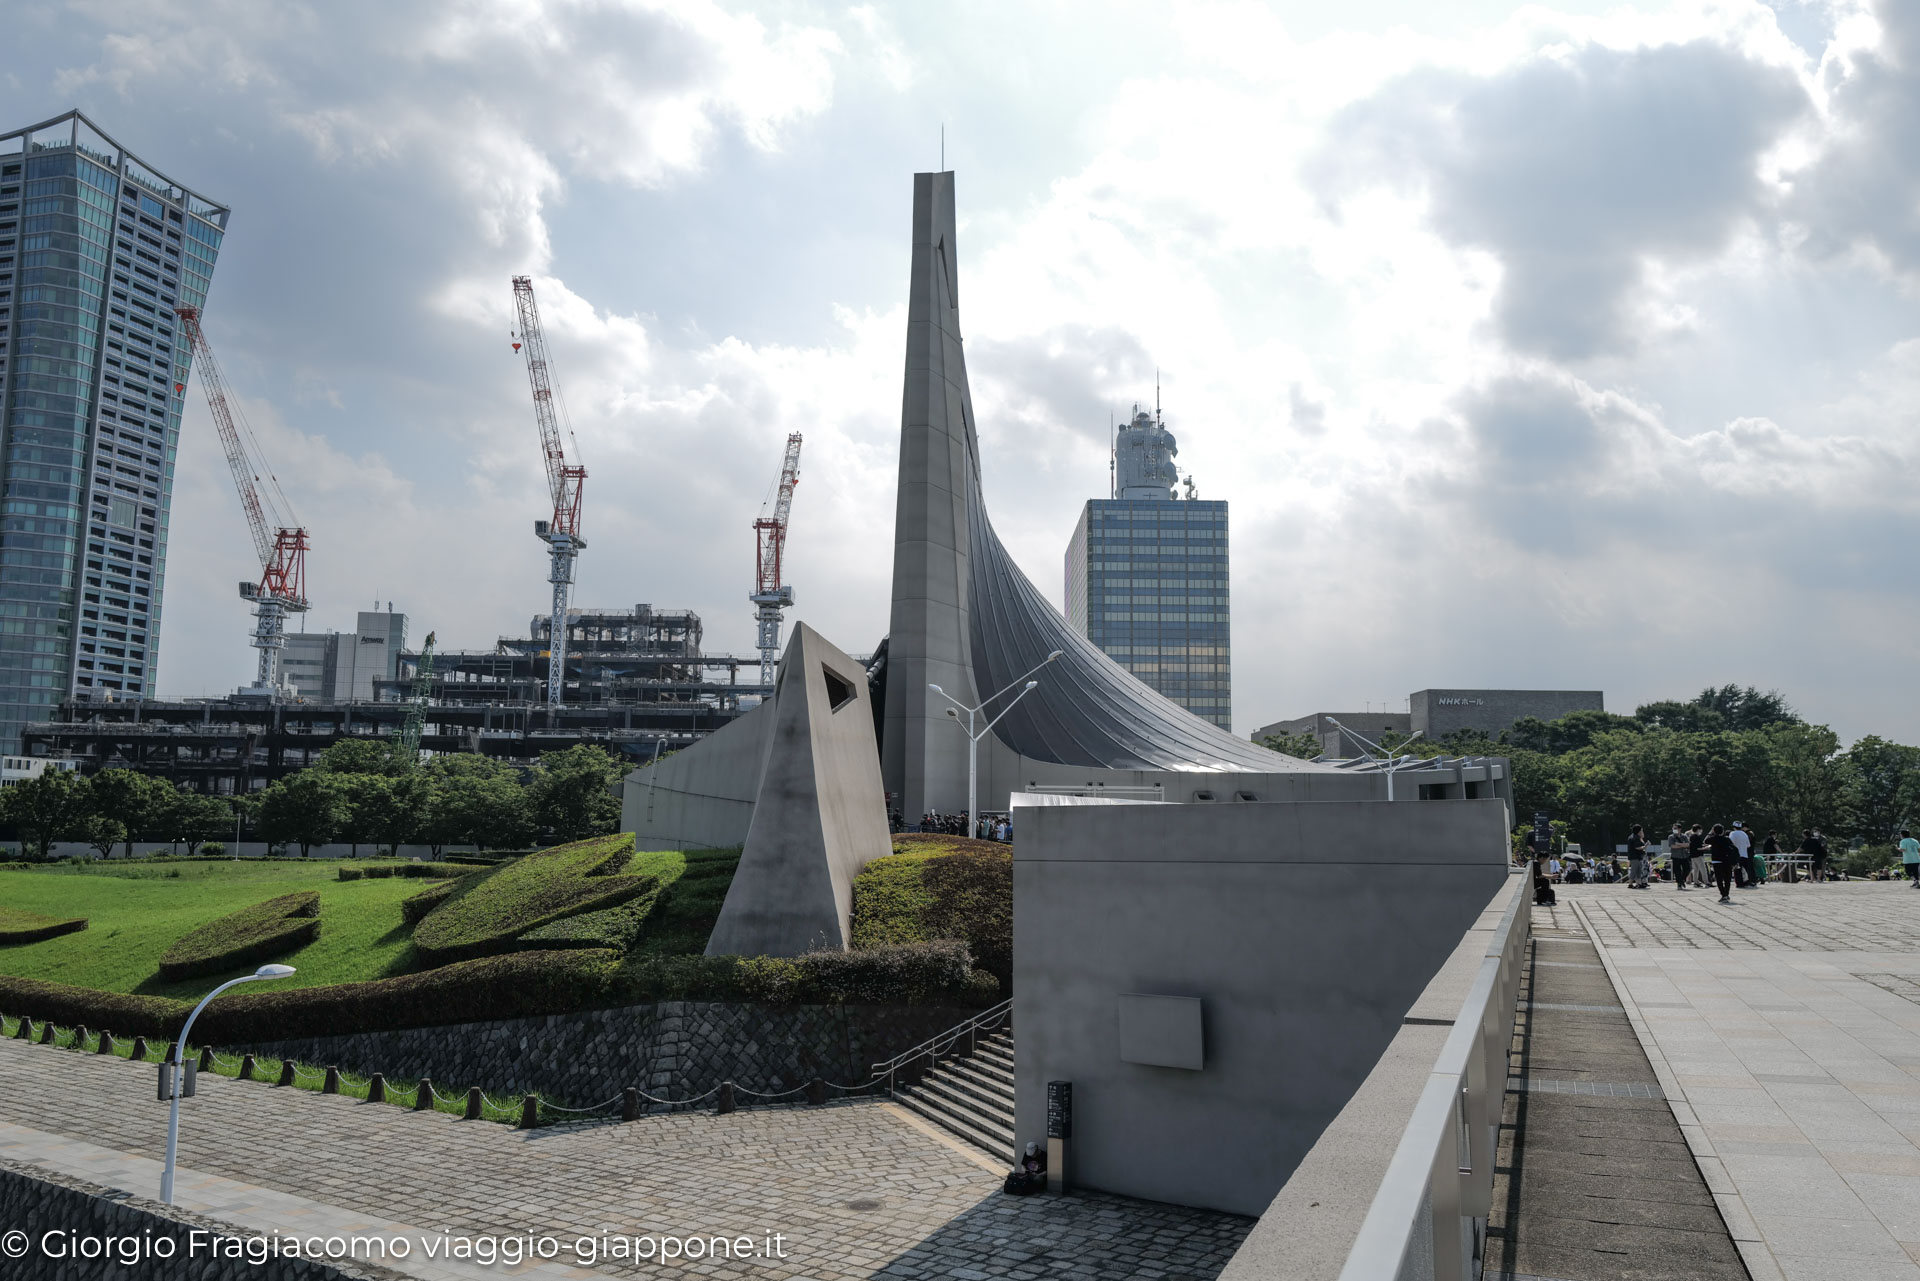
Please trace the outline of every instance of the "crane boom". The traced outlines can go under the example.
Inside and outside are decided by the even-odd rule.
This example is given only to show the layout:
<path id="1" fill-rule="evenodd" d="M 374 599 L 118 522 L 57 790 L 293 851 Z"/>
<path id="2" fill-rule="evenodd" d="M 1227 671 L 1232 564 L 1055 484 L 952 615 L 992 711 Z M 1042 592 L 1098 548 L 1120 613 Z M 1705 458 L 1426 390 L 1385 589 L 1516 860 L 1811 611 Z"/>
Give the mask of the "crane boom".
<path id="1" fill-rule="evenodd" d="M 411 688 L 412 700 L 403 727 L 397 755 L 403 765 L 410 766 L 417 764 L 419 759 L 419 743 L 423 732 L 425 710 L 430 697 L 435 658 L 436 634 L 430 631 L 426 636 L 417 671 Z"/>
<path id="2" fill-rule="evenodd" d="M 794 602 L 793 590 L 783 582 L 783 556 L 793 495 L 799 479 L 798 466 L 803 436 L 796 431 L 788 436 L 781 473 L 777 485 L 772 517 L 763 516 L 755 521 L 756 541 L 756 586 L 749 599 L 757 605 L 758 642 L 761 653 L 761 681 L 766 690 L 771 692 L 776 671 L 782 610 Z"/>
<path id="3" fill-rule="evenodd" d="M 519 340 L 513 345 L 524 355 L 552 500 L 552 518 L 534 523 L 536 535 L 549 545 L 552 603 L 549 636 L 548 703 L 555 708 L 563 703 L 568 607 L 575 556 L 587 545 L 581 534 L 581 507 L 586 468 L 566 462 L 561 417 L 563 406 L 554 381 L 530 276 L 515 276 L 512 281 L 519 326 Z"/>
<path id="4" fill-rule="evenodd" d="M 185 330 L 194 359 L 200 365 L 202 383 L 247 521 L 261 570 L 258 581 L 239 584 L 241 597 L 255 603 L 256 626 L 251 644 L 260 651 L 254 692 L 275 696 L 285 692 L 278 678 L 278 651 L 285 646 L 284 615 L 309 608 L 304 588 L 305 555 L 310 545 L 308 531 L 298 523 L 270 468 L 265 463 L 257 439 L 229 402 L 224 379 L 200 322 L 199 308 L 186 306 L 175 308 Z"/>

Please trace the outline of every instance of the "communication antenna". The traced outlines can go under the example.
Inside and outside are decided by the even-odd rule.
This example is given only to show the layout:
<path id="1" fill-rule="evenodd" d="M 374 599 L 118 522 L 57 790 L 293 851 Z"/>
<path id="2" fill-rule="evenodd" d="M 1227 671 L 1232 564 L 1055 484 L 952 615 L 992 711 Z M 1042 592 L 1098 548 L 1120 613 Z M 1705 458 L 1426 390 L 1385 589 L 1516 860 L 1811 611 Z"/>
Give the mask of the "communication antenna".
<path id="1" fill-rule="evenodd" d="M 1109 459 L 1110 481 L 1110 500 L 1117 498 L 1117 440 L 1115 416 L 1110 408 L 1110 448 Z"/>
<path id="2" fill-rule="evenodd" d="M 1156 366 L 1156 402 L 1155 421 L 1157 426 L 1162 425 L 1161 412 L 1160 371 Z"/>
<path id="3" fill-rule="evenodd" d="M 944 122 L 940 127 L 940 166 L 941 172 L 945 172 L 944 149 Z"/>

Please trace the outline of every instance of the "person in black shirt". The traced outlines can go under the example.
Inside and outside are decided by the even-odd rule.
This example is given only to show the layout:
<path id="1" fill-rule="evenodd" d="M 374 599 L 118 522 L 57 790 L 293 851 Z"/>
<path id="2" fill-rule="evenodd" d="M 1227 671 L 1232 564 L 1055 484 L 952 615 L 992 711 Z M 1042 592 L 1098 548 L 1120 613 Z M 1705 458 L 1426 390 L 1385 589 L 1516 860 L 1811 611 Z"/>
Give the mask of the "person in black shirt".
<path id="1" fill-rule="evenodd" d="M 1642 824 L 1637 824 L 1632 827 L 1626 843 L 1629 863 L 1629 888 L 1642 889 L 1649 888 L 1649 865 L 1647 855 L 1647 842 Z"/>
<path id="2" fill-rule="evenodd" d="M 1814 829 L 1804 829 L 1799 852 L 1809 855 L 1809 877 L 1815 883 L 1825 882 L 1828 856 L 1827 848 L 1824 841 Z"/>
<path id="3" fill-rule="evenodd" d="M 1706 844 L 1712 863 L 1715 882 L 1720 892 L 1719 904 L 1731 904 L 1730 892 L 1735 864 L 1741 859 L 1739 849 L 1726 833 L 1726 828 L 1716 823 L 1706 837 Z"/>

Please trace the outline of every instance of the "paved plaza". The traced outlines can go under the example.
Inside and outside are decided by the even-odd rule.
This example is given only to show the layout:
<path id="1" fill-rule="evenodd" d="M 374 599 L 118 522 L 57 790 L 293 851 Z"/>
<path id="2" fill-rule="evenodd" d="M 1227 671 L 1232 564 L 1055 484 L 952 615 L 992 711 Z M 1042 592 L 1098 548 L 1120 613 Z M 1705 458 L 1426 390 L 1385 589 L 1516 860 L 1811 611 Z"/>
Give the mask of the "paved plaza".
<path id="1" fill-rule="evenodd" d="M 1755 1281 L 1920 1281 L 1920 893 L 1886 881 L 1768 886 L 1734 893 L 1735 905 L 1720 907 L 1713 892 L 1560 885 L 1558 908 L 1534 910 L 1537 929 L 1573 932 L 1591 928 L 1603 965 Z"/>
<path id="2" fill-rule="evenodd" d="M 428 1281 L 459 1277 L 713 1276 L 763 1279 L 968 1278 L 1200 1281 L 1218 1274 L 1252 1225 L 1249 1219 L 1096 1195 L 1006 1197 L 995 1164 L 888 1103 L 860 1102 L 826 1107 L 683 1114 L 534 1131 L 205 1076 L 198 1097 L 184 1103 L 178 1200 L 182 1206 L 259 1232 L 353 1232 L 427 1238 L 518 1234 L 572 1239 L 603 1233 L 784 1237 L 784 1255 L 668 1265 L 600 1261 L 586 1271 L 568 1254 L 540 1266 L 505 1270 L 428 1263 L 419 1244 L 398 1271 Z M 154 1101 L 154 1068 L 10 1040 L 0 1042 L 0 1075 L 8 1084 L 8 1107 L 0 1128 L 0 1159 L 37 1165 L 152 1197 L 164 1144 L 165 1108 Z"/>

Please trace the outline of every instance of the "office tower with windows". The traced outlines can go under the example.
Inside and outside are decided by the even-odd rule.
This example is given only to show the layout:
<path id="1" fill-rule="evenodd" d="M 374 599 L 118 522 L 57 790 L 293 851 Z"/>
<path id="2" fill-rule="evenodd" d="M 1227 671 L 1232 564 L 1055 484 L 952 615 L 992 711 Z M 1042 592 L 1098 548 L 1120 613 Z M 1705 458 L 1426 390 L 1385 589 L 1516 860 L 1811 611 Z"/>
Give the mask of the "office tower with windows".
<path id="1" fill-rule="evenodd" d="M 203 305 L 229 211 L 196 195 L 127 152 L 76 111 L 45 122 L 0 137 L 0 486 L 0 751 L 16 751 L 23 724 L 44 719 L 64 697 L 145 698 L 154 692 L 172 481 L 190 354 L 173 309 Z"/>
<path id="2" fill-rule="evenodd" d="M 1231 729 L 1228 503 L 1195 499 L 1191 476 L 1178 497 L 1177 444 L 1156 413 L 1139 412 L 1115 434 L 1112 498 L 1086 502 L 1066 554 L 1066 610 L 1069 622 L 1118 663 L 1150 687 L 1196 715 L 1224 729 Z"/>

